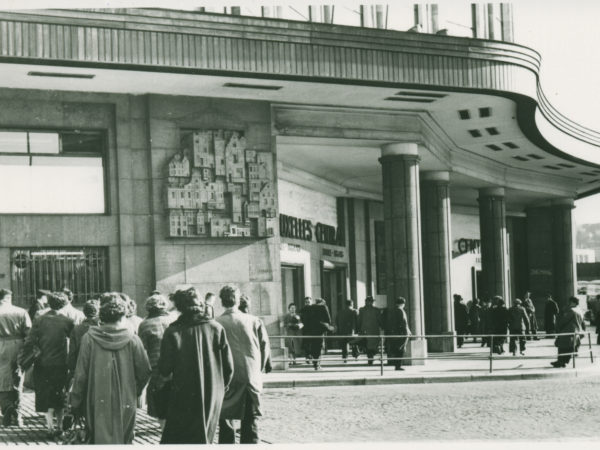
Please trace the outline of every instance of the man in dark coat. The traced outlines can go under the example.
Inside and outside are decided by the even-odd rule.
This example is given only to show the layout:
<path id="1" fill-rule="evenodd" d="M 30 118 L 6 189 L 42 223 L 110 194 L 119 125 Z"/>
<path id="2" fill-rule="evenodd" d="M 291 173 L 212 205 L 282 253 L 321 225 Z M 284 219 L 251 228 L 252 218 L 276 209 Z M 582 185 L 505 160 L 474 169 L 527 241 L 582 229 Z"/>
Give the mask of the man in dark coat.
<path id="1" fill-rule="evenodd" d="M 558 348 L 558 354 L 557 361 L 550 363 L 554 368 L 564 367 L 570 362 L 572 354 L 577 353 L 580 343 L 581 334 L 585 329 L 585 325 L 582 313 L 578 309 L 579 301 L 577 297 L 570 297 L 568 307 L 564 310 L 557 323 L 556 333 L 570 333 L 557 336 L 555 344 Z"/>
<path id="2" fill-rule="evenodd" d="M 480 318 L 481 320 L 480 325 L 481 333 L 485 335 L 492 334 L 491 305 L 491 299 L 488 298 L 482 301 L 482 307 L 480 313 Z M 482 339 L 481 347 L 487 346 L 488 348 L 490 345 L 490 339 L 488 336 L 484 336 Z"/>
<path id="3" fill-rule="evenodd" d="M 495 296 L 493 300 L 494 306 L 491 312 L 492 334 L 494 335 L 491 339 L 493 346 L 493 351 L 499 354 L 504 354 L 504 345 L 506 338 L 509 316 L 508 310 L 505 306 L 504 300 L 499 296 Z"/>
<path id="4" fill-rule="evenodd" d="M 212 444 L 219 421 L 225 393 L 233 377 L 233 358 L 224 328 L 206 315 L 206 309 L 203 299 L 195 289 L 177 290 L 171 297 L 177 309 L 181 314 L 178 319 L 169 325 L 162 336 L 161 347 L 157 367 L 159 378 L 156 383 L 155 398 L 155 406 L 159 409 L 166 409 L 166 422 L 161 441 L 165 444 L 180 444 L 203 443 Z M 170 381 L 171 387 L 163 386 Z"/>
<path id="5" fill-rule="evenodd" d="M 464 337 L 468 332 L 469 323 L 468 310 L 466 305 L 463 300 L 462 296 L 458 294 L 454 294 L 454 308 L 455 328 L 457 335 L 457 345 L 460 349 L 464 343 Z"/>
<path id="6" fill-rule="evenodd" d="M 381 311 L 374 306 L 374 298 L 370 296 L 365 299 L 365 305 L 359 309 L 359 313 L 358 324 L 359 334 L 363 335 L 372 336 L 379 335 L 382 327 L 382 318 Z M 365 347 L 369 365 L 372 365 L 374 356 L 377 351 L 379 345 L 380 339 L 376 337 L 366 338 Z"/>
<path id="7" fill-rule="evenodd" d="M 303 333 L 306 336 L 322 336 L 331 329 L 331 320 L 328 309 L 322 300 L 318 298 L 315 304 L 304 307 L 302 311 L 304 314 L 302 319 L 304 324 Z M 315 370 L 320 370 L 320 358 L 323 345 L 323 337 L 305 338 L 309 357 L 312 361 Z"/>
<path id="8" fill-rule="evenodd" d="M 523 301 L 523 306 L 526 310 L 530 325 L 527 340 L 540 340 L 536 337 L 537 331 L 537 324 L 536 313 L 535 315 L 536 310 L 532 300 L 530 297 L 531 294 L 528 290 L 525 294 Z"/>
<path id="9" fill-rule="evenodd" d="M 548 294 L 545 306 L 545 310 L 544 314 L 545 320 L 545 326 L 546 336 L 550 338 L 555 337 L 551 334 L 556 331 L 556 320 L 559 313 L 559 307 L 550 294 Z"/>
<path id="10" fill-rule="evenodd" d="M 358 314 L 357 310 L 353 308 L 353 304 L 352 300 L 346 300 L 345 306 L 338 314 L 336 319 L 337 327 L 337 333 L 342 336 L 351 336 L 355 334 L 357 330 L 358 318 Z M 348 352 L 348 345 L 350 344 L 353 358 L 358 358 L 358 349 L 356 343 L 351 343 L 352 338 L 340 338 L 340 341 L 343 361 L 347 364 Z"/>
<path id="11" fill-rule="evenodd" d="M 407 316 L 404 310 L 406 301 L 403 297 L 399 297 L 395 303 L 395 307 L 388 309 L 386 316 L 385 330 L 386 334 L 391 335 L 403 336 L 404 337 L 388 338 L 386 339 L 388 355 L 396 370 L 404 370 L 402 367 L 402 360 L 407 342 L 411 333 L 408 324 Z"/>
<path id="12" fill-rule="evenodd" d="M 304 306 L 300 309 L 299 313 L 302 323 L 305 324 L 305 320 L 310 309 L 311 303 L 312 305 L 312 300 L 310 296 L 306 296 L 304 299 Z M 306 339 L 302 339 L 302 349 L 306 358 L 306 363 L 308 364 L 312 363 L 310 353 L 309 340 L 305 338 Z M 302 329 L 302 336 L 307 335 L 305 336 L 311 335 L 304 330 L 306 329 Z"/>
<path id="13" fill-rule="evenodd" d="M 253 315 L 241 312 L 238 308 L 240 297 L 240 293 L 238 289 L 232 286 L 224 286 L 219 293 L 225 312 L 217 318 L 217 322 L 222 325 L 226 333 L 234 363 L 233 378 L 225 394 L 219 422 L 219 444 L 235 444 L 235 432 L 232 421 L 241 419 L 240 432 L 240 444 L 259 443 L 257 418 L 262 415 L 261 407 L 262 373 L 266 371 L 270 357 L 270 346 L 267 332 L 261 320 Z"/>
<path id="14" fill-rule="evenodd" d="M 509 347 L 509 351 L 516 355 L 516 342 L 518 338 L 520 354 L 524 355 L 526 344 L 525 334 L 528 332 L 530 325 L 526 310 L 525 310 L 520 299 L 515 299 L 514 304 L 509 310 L 509 330 L 510 334 Z"/>

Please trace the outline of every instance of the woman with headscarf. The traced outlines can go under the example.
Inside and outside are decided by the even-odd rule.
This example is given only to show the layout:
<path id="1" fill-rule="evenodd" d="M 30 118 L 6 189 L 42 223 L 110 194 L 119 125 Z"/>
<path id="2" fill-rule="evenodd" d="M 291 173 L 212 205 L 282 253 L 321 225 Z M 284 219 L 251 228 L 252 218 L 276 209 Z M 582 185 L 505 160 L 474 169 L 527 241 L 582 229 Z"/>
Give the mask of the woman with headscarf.
<path id="1" fill-rule="evenodd" d="M 46 412 L 47 430 L 50 437 L 58 437 L 61 433 L 63 412 L 66 399 L 66 392 L 68 380 L 68 345 L 69 337 L 74 327 L 74 320 L 62 314 L 61 310 L 69 303 L 68 297 L 63 292 L 55 292 L 48 295 L 48 303 L 51 309 L 34 321 L 30 334 L 27 340 L 25 353 L 39 351 L 39 355 L 34 364 L 33 374 L 35 387 L 35 404 L 36 412 Z"/>
<path id="2" fill-rule="evenodd" d="M 82 339 L 74 377 L 71 395 L 71 406 L 74 414 L 85 416 L 91 444 L 131 444 L 134 437 L 137 399 L 148 381 L 151 371 L 149 361 L 141 341 L 132 331 L 125 317 L 128 304 L 116 293 L 105 293 L 100 298 L 100 326 L 90 328 Z"/>
<path id="3" fill-rule="evenodd" d="M 160 444 L 176 444 L 213 443 L 226 389 L 231 381 L 233 373 L 233 360 L 224 329 L 220 324 L 206 316 L 204 301 L 194 288 L 176 291 L 171 297 L 176 307 L 181 313 L 180 317 L 167 328 L 162 341 L 158 369 L 162 380 L 169 380 L 170 387 L 165 426 Z"/>
<path id="4" fill-rule="evenodd" d="M 145 305 L 148 315 L 141 323 L 138 330 L 138 335 L 146 350 L 152 370 L 152 375 L 150 379 L 146 393 L 147 410 L 149 415 L 158 419 L 163 429 L 164 427 L 164 422 L 166 411 L 160 408 L 161 402 L 156 400 L 160 393 L 157 387 L 159 378 L 157 369 L 161 343 L 165 331 L 168 327 L 176 318 L 169 313 L 170 303 L 162 294 L 154 294 L 147 299 Z"/>

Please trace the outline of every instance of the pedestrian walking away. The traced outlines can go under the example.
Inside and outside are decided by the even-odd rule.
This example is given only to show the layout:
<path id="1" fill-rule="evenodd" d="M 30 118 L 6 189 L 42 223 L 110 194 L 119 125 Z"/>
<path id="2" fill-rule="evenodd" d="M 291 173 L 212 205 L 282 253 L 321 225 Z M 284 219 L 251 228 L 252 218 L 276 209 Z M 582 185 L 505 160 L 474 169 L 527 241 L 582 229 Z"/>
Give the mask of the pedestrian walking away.
<path id="1" fill-rule="evenodd" d="M 538 327 L 537 322 L 536 313 L 536 309 L 534 305 L 533 301 L 530 297 L 531 293 L 527 291 L 524 296 L 523 302 L 523 306 L 526 310 L 530 325 L 527 340 L 538 340 L 540 339 L 536 336 Z"/>
<path id="2" fill-rule="evenodd" d="M 565 367 L 571 361 L 572 354 L 576 354 L 580 346 L 581 334 L 585 329 L 585 324 L 582 313 L 578 310 L 579 300 L 577 297 L 570 297 L 567 309 L 565 309 L 557 322 L 556 333 L 570 333 L 563 335 L 556 336 L 555 345 L 558 349 L 558 354 L 557 361 L 552 362 L 551 365 L 556 368 Z"/>
<path id="3" fill-rule="evenodd" d="M 515 299 L 513 306 L 508 311 L 508 322 L 510 338 L 509 341 L 509 350 L 515 357 L 516 353 L 516 342 L 519 341 L 519 350 L 521 355 L 525 355 L 526 343 L 526 336 L 528 333 L 530 325 L 526 310 L 522 305 L 522 301 L 519 299 Z"/>
<path id="4" fill-rule="evenodd" d="M 506 307 L 503 299 L 499 296 L 494 296 L 493 301 L 494 305 L 491 312 L 492 332 L 493 336 L 492 340 L 493 342 L 493 351 L 498 354 L 504 354 L 504 344 L 506 341 L 506 337 L 509 319 L 509 313 Z"/>
<path id="5" fill-rule="evenodd" d="M 31 321 L 27 311 L 12 304 L 12 292 L 6 289 L 0 289 L 0 410 L 2 414 L 2 426 L 9 426 L 13 425 L 22 426 L 21 411 L 22 372 L 19 366 L 19 356 L 22 350 L 25 340 L 31 330 Z"/>
<path id="6" fill-rule="evenodd" d="M 178 319 L 169 326 L 163 336 L 158 367 L 161 383 L 157 387 L 157 402 L 163 403 L 166 410 L 166 422 L 161 442 L 165 444 L 213 444 L 223 405 L 225 393 L 232 379 L 233 373 L 233 358 L 224 327 L 210 317 L 203 299 L 194 288 L 176 291 L 171 297 L 176 307 L 181 313 Z"/>
<path id="7" fill-rule="evenodd" d="M 365 299 L 365 305 L 359 309 L 358 327 L 360 335 L 367 335 L 376 336 L 381 333 L 382 325 L 382 315 L 380 310 L 374 306 L 375 299 L 370 296 Z M 362 345 L 364 346 L 369 365 L 372 365 L 374 360 L 374 355 L 377 353 L 380 339 L 376 337 L 369 337 L 362 340 Z"/>
<path id="8" fill-rule="evenodd" d="M 217 322 L 224 328 L 230 347 L 234 365 L 233 377 L 224 397 L 219 423 L 219 434 L 218 443 L 223 444 L 235 444 L 235 431 L 232 420 L 241 420 L 240 443 L 258 443 L 259 439 L 258 428 L 258 417 L 262 415 L 260 398 L 262 389 L 262 374 L 265 370 L 270 356 L 270 349 L 268 336 L 264 326 L 258 318 L 250 314 L 245 314 L 238 310 L 240 292 L 235 286 L 224 286 L 219 293 L 225 312 L 217 318 Z"/>
<path id="9" fill-rule="evenodd" d="M 303 309 L 303 321 L 304 325 L 303 330 L 305 336 L 313 336 L 305 338 L 308 353 L 315 370 L 320 370 L 320 358 L 324 343 L 323 337 L 326 332 L 332 331 L 331 320 L 329 312 L 322 299 L 316 299 L 314 304 L 307 306 Z"/>
<path id="10" fill-rule="evenodd" d="M 64 308 L 70 304 L 67 295 L 62 292 L 53 292 L 48 297 L 48 302 L 51 310 L 37 318 L 33 323 L 32 329 L 26 342 L 24 351 L 26 356 L 36 354 L 40 355 L 35 359 L 33 372 L 35 389 L 35 405 L 36 411 L 46 413 L 47 431 L 50 439 L 61 435 L 62 420 L 66 398 L 66 394 L 68 379 L 68 347 L 69 337 L 75 326 L 73 315 L 64 314 Z"/>
<path id="11" fill-rule="evenodd" d="M 464 341 L 464 335 L 468 334 L 469 326 L 469 321 L 468 310 L 466 305 L 462 297 L 458 294 L 454 294 L 454 310 L 455 326 L 455 330 L 457 334 L 457 347 L 462 348 Z"/>
<path id="12" fill-rule="evenodd" d="M 340 336 L 352 336 L 356 334 L 358 325 L 358 311 L 353 308 L 353 300 L 346 300 L 344 308 L 339 311 L 336 318 L 337 332 Z M 359 355 L 358 346 L 355 338 L 341 337 L 339 340 L 342 356 L 344 363 L 347 363 L 348 355 L 348 347 L 351 346 L 351 353 L 353 358 L 357 359 Z"/>
<path id="13" fill-rule="evenodd" d="M 481 318 L 480 326 L 481 332 L 484 336 L 482 339 L 481 347 L 490 347 L 490 339 L 489 335 L 493 334 L 492 327 L 492 320 L 491 316 L 492 308 L 492 303 L 491 299 L 487 298 L 483 300 L 482 307 L 480 313 L 480 320 Z"/>
<path id="14" fill-rule="evenodd" d="M 69 346 L 69 359 L 68 363 L 69 373 L 69 378 L 73 377 L 75 370 L 82 338 L 86 334 L 90 327 L 99 325 L 99 311 L 100 305 L 98 300 L 89 300 L 84 304 L 83 312 L 86 318 L 78 325 L 76 325 L 70 335 Z"/>
<path id="15" fill-rule="evenodd" d="M 158 419 L 162 429 L 165 425 L 166 411 L 158 398 L 161 393 L 159 389 L 159 380 L 158 363 L 162 339 L 165 331 L 168 327 L 175 319 L 169 312 L 171 305 L 169 301 L 166 297 L 160 294 L 155 294 L 146 299 L 145 308 L 148 314 L 146 318 L 141 322 L 138 331 L 138 335 L 146 351 L 152 371 L 151 377 L 146 390 L 146 403 L 148 414 L 149 415 Z"/>
<path id="16" fill-rule="evenodd" d="M 307 313 L 308 315 L 312 301 L 312 297 L 308 296 L 304 298 L 304 305 L 301 309 L 299 313 L 302 323 L 306 324 Z M 302 349 L 304 353 L 306 360 L 306 364 L 312 364 L 312 359 L 310 355 L 310 350 L 309 343 L 308 339 L 302 339 Z M 310 336 L 310 334 L 306 332 L 306 328 L 302 328 L 302 335 Z"/>
<path id="17" fill-rule="evenodd" d="M 477 337 L 481 332 L 480 326 L 481 322 L 481 307 L 479 299 L 475 298 L 471 303 L 468 313 L 469 317 L 469 331 L 473 338 L 473 342 L 477 342 Z"/>
<path id="18" fill-rule="evenodd" d="M 151 369 L 146 352 L 138 336 L 134 334 L 126 317 L 128 305 L 118 292 L 104 293 L 100 298 L 100 325 L 91 327 L 82 339 L 70 397 L 70 407 L 74 415 L 85 417 L 91 444 L 131 444 L 133 440 L 138 397 L 147 383 L 151 373 Z"/>
<path id="19" fill-rule="evenodd" d="M 387 335 L 402 337 L 390 337 L 386 338 L 387 347 L 388 365 L 390 361 L 396 370 L 404 370 L 402 367 L 402 360 L 409 337 L 411 334 L 408 324 L 407 316 L 404 310 L 406 301 L 403 297 L 396 298 L 395 307 L 387 309 L 386 318 L 385 331 Z"/>

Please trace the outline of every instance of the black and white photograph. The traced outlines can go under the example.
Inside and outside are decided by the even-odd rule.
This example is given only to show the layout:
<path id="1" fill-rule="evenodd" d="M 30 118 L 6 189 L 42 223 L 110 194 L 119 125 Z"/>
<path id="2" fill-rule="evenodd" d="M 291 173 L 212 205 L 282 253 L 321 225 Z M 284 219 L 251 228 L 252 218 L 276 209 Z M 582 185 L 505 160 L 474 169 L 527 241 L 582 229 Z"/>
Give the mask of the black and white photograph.
<path id="1" fill-rule="evenodd" d="M 236 444 L 330 448 L 532 448 L 584 450 L 600 443 L 600 151 L 600 2 L 546 0 L 495 2 L 444 0 L 435 3 L 358 1 L 46 0 L 1 0 L 0 5 L 0 446 Z"/>

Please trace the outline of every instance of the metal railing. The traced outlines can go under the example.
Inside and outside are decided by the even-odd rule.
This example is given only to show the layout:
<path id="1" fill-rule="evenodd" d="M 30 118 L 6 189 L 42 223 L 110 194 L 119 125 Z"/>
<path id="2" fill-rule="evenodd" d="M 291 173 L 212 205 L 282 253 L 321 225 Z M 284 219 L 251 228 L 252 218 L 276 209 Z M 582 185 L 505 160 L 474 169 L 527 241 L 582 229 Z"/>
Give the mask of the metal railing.
<path id="1" fill-rule="evenodd" d="M 493 373 L 493 360 L 555 359 L 559 356 L 571 356 L 572 367 L 576 369 L 576 360 L 579 355 L 582 338 L 587 335 L 590 362 L 594 364 L 594 354 L 592 346 L 591 332 L 574 333 L 526 334 L 503 334 L 431 335 L 300 335 L 278 335 L 270 337 L 273 343 L 276 339 L 282 339 L 281 348 L 284 348 L 283 341 L 290 339 L 311 339 L 328 341 L 347 340 L 346 345 L 365 345 L 367 339 L 379 339 L 377 350 L 370 359 L 373 363 L 377 360 L 381 376 L 384 372 L 384 359 L 389 362 L 400 361 L 455 360 L 489 360 L 489 373 Z M 459 352 L 427 352 L 425 356 L 413 356 L 389 357 L 385 352 L 386 340 L 393 339 L 406 339 L 406 346 L 409 340 L 426 340 L 432 338 L 454 340 L 459 337 L 464 339 L 471 338 L 487 339 L 489 343 L 489 351 L 487 355 L 482 352 L 481 356 L 469 354 L 465 356 Z M 551 355 L 494 356 L 494 339 L 502 340 L 501 346 L 510 341 L 511 336 L 515 338 L 514 346 L 520 346 L 519 339 L 537 338 L 541 339 L 560 336 L 567 336 L 572 337 L 572 345 L 571 352 L 563 352 Z M 282 363 L 287 364 L 294 361 L 293 357 L 272 358 L 272 363 Z M 553 345 L 537 345 L 533 348 L 557 348 Z M 328 358 L 326 362 L 335 361 L 343 361 L 342 357 L 335 359 Z M 320 360 L 321 364 L 326 361 Z"/>

